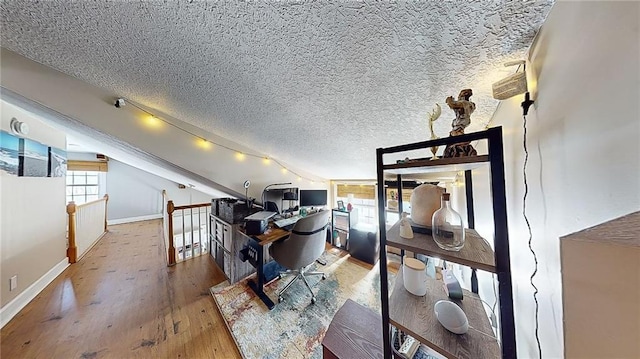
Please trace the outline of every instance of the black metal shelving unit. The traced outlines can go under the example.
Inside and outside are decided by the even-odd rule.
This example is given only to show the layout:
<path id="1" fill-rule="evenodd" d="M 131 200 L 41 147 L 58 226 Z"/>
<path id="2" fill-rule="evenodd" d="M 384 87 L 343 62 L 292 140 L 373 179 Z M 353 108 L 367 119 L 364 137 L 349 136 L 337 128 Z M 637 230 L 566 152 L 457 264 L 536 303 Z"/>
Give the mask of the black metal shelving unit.
<path id="1" fill-rule="evenodd" d="M 348 250 L 348 243 L 350 230 L 358 221 L 358 217 L 357 210 L 355 207 L 351 212 L 347 211 L 343 211 L 338 209 L 332 209 L 331 223 L 332 227 L 332 238 L 334 232 L 338 232 L 341 239 L 340 242 L 340 246 L 336 245 L 335 237 L 331 239 L 331 244 L 339 248 L 344 248 L 342 249 Z M 344 241 L 341 240 L 344 238 Z"/>
<path id="2" fill-rule="evenodd" d="M 434 289 L 424 297 L 407 296 L 404 290 L 394 290 L 390 298 L 389 294 L 386 250 L 380 250 L 381 307 L 383 326 L 383 345 L 385 358 L 392 358 L 391 325 L 408 333 L 421 342 L 448 357 L 489 357 L 516 358 L 516 344 L 507 219 L 502 132 L 501 126 L 483 131 L 458 136 L 377 149 L 378 210 L 381 249 L 389 245 L 429 256 L 446 257 L 448 261 L 472 267 L 471 289 L 469 301 L 463 300 L 464 309 L 472 310 L 478 291 L 476 271 L 481 270 L 497 273 L 500 322 L 501 345 L 487 342 L 492 340 L 486 333 L 466 334 L 462 338 L 450 333 L 429 318 L 433 312 L 433 302 L 443 295 Z M 472 169 L 489 165 L 490 183 L 494 222 L 494 253 L 489 246 L 483 246 L 480 238 L 478 246 L 466 246 L 459 252 L 445 252 L 429 245 L 430 235 L 420 235 L 427 238 L 415 238 L 410 242 L 404 241 L 397 235 L 397 225 L 386 231 L 385 210 L 385 190 L 384 185 L 385 173 L 397 175 L 399 208 L 402 208 L 402 175 L 451 171 L 464 171 L 468 226 L 471 230 L 475 227 L 473 199 Z M 382 156 L 477 140 L 487 140 L 488 154 L 457 158 L 419 159 L 402 163 L 385 164 Z M 486 327 L 485 323 L 472 324 L 472 320 L 489 322 L 483 309 L 481 315 L 467 314 L 473 327 Z M 481 248 L 483 259 L 474 263 L 478 249 L 470 248 Z M 406 308 L 410 308 L 431 313 L 409 313 Z M 396 282 L 400 281 L 403 273 L 398 273 Z M 430 287 L 441 288 L 433 282 Z M 419 317 L 421 321 L 415 321 L 411 318 Z M 474 351 L 464 354 L 465 350 Z"/>

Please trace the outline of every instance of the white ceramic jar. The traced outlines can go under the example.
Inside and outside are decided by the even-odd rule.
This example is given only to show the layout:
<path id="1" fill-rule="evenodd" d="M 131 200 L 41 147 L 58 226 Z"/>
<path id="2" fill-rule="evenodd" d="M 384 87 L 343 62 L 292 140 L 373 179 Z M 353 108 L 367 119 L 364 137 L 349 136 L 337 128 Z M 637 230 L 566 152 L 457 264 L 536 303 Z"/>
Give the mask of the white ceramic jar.
<path id="1" fill-rule="evenodd" d="M 425 264 L 417 259 L 405 257 L 403 267 L 403 280 L 405 289 L 416 296 L 424 296 L 427 291 L 427 277 Z"/>

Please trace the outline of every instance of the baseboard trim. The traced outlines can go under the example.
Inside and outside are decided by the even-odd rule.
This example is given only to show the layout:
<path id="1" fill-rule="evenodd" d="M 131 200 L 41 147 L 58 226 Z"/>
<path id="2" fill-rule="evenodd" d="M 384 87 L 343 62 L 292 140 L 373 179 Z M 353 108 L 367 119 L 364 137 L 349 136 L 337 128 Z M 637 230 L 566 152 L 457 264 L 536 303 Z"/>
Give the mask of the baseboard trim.
<path id="1" fill-rule="evenodd" d="M 109 232 L 103 232 L 82 254 L 80 254 L 76 260 L 76 261 L 80 261 L 98 242 Z"/>
<path id="2" fill-rule="evenodd" d="M 112 225 L 128 223 L 142 221 L 155 219 L 159 219 L 163 218 L 163 214 L 161 212 L 160 214 L 156 214 L 143 216 L 135 217 L 124 218 L 111 220 L 107 220 L 107 225 Z"/>
<path id="3" fill-rule="evenodd" d="M 6 305 L 0 309 L 0 328 L 4 327 L 15 316 L 47 286 L 69 266 L 68 258 L 65 258 L 58 263 L 40 278 Z"/>

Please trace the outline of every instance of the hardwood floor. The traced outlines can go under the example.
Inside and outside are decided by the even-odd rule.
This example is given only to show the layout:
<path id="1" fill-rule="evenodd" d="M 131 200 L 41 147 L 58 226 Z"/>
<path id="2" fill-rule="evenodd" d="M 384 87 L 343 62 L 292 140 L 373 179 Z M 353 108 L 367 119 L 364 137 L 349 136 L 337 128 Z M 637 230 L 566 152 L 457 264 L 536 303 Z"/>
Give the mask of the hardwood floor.
<path id="1" fill-rule="evenodd" d="M 209 288 L 223 280 L 224 276 L 207 254 L 170 268 L 166 267 L 160 220 L 155 220 L 112 226 L 100 242 L 79 262 L 70 266 L 0 331 L 0 357 L 9 358 L 241 358 L 237 348 L 209 292 Z"/>

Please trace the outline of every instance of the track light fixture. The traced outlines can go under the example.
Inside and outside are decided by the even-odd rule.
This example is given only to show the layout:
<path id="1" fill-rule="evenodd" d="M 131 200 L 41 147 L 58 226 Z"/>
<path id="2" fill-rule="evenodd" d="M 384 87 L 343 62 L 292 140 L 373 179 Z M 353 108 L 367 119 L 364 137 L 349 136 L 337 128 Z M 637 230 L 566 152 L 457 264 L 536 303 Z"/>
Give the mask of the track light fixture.
<path id="1" fill-rule="evenodd" d="M 203 144 L 211 144 L 234 152 L 237 160 L 242 161 L 247 157 L 260 158 L 264 164 L 270 164 L 272 161 L 281 167 L 282 174 L 285 174 L 290 172 L 297 177 L 299 181 L 304 178 L 297 173 L 288 169 L 280 162 L 276 159 L 271 157 L 250 153 L 242 152 L 222 143 L 215 142 L 206 138 L 203 136 L 172 122 L 168 121 L 161 117 L 155 115 L 145 108 L 137 104 L 133 101 L 119 97 L 115 100 L 114 105 L 117 109 L 123 107 L 128 103 L 132 107 L 143 112 L 159 122 L 161 122 L 173 127 L 176 129 L 195 137 L 199 140 L 200 146 L 204 148 L 209 148 Z M 320 181 L 320 183 L 324 183 L 324 181 Z"/>

